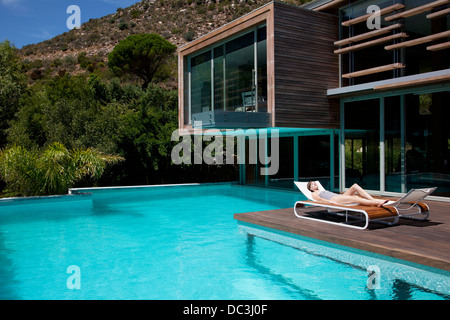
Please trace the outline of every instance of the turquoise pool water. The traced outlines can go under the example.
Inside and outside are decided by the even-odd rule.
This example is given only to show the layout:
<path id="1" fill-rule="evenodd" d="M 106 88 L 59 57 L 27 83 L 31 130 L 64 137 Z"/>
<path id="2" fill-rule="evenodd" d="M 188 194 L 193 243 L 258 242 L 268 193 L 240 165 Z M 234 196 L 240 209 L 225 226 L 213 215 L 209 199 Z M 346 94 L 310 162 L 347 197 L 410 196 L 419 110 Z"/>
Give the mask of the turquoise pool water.
<path id="1" fill-rule="evenodd" d="M 437 273 L 385 260 L 353 250 L 347 250 L 315 241 L 246 224 L 239 224 L 233 217 L 233 213 L 291 207 L 300 194 L 225 184 L 91 190 L 94 194 L 28 200 L 0 201 L 0 299 L 255 299 L 448 299 L 450 295 L 450 278 L 447 272 Z M 370 265 L 378 268 L 375 274 L 368 273 Z"/>

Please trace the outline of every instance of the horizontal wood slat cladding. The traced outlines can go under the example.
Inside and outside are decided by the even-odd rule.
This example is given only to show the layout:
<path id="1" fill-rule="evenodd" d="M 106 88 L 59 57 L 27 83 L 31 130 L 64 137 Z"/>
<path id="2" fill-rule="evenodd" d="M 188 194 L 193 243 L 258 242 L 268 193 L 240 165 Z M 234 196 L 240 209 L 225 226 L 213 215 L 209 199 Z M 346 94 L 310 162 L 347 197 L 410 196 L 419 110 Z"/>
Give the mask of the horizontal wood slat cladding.
<path id="1" fill-rule="evenodd" d="M 327 99 L 327 89 L 339 87 L 339 82 L 338 76 L 339 72 L 338 58 L 334 53 L 334 43 L 338 38 L 338 19 L 330 15 L 290 6 L 274 2 L 274 43 L 275 123 L 276 127 L 333 128 L 339 128 L 339 101 Z"/>

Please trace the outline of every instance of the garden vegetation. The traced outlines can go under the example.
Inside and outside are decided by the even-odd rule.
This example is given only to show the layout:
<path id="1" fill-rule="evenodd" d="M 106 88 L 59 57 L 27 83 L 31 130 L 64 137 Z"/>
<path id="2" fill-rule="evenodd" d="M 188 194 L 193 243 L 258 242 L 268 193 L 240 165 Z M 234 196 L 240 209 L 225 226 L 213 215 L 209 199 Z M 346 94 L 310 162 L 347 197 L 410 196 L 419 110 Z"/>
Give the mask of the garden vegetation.
<path id="1" fill-rule="evenodd" d="M 72 187 L 126 185 L 224 181 L 237 179 L 236 168 L 229 165 L 222 167 L 203 165 L 174 165 L 171 160 L 171 150 L 177 142 L 171 141 L 172 132 L 178 128 L 177 99 L 177 90 L 163 88 L 164 78 L 171 74 L 170 68 L 177 68 L 173 63 L 175 47 L 166 40 L 156 35 L 139 36 L 146 41 L 140 55 L 132 55 L 124 49 L 113 51 L 110 57 L 120 53 L 120 57 L 106 69 L 87 68 L 80 75 L 59 74 L 55 76 L 45 75 L 37 80 L 31 81 L 15 47 L 7 40 L 0 44 L 0 196 L 22 196 L 64 194 Z M 133 72 L 133 66 L 126 63 L 126 58 L 132 56 L 136 61 L 141 72 L 144 65 L 151 68 L 149 75 L 136 74 L 134 78 L 126 75 Z M 165 50 L 152 50 L 152 45 L 157 45 Z M 120 47 L 134 48 L 120 43 Z M 79 58 L 84 63 L 85 56 Z M 124 39 L 129 42 L 134 39 Z"/>

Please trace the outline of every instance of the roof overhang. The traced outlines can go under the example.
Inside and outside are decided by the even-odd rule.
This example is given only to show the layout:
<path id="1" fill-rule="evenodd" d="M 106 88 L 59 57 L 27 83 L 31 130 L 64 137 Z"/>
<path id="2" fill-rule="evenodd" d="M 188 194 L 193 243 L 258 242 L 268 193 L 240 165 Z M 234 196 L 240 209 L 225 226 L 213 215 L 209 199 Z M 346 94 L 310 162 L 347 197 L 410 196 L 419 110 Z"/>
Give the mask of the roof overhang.
<path id="1" fill-rule="evenodd" d="M 196 130 L 192 133 L 195 135 L 205 135 L 214 136 L 227 135 L 237 137 L 243 137 L 256 138 L 262 135 L 272 136 L 275 134 L 279 137 L 302 136 L 319 136 L 330 135 L 338 132 L 338 129 L 318 128 L 299 128 L 277 127 L 271 127 L 267 128 L 255 128 L 233 129 L 218 129 L 200 130 Z"/>
<path id="2" fill-rule="evenodd" d="M 442 70 L 401 77 L 397 78 L 379 81 L 344 87 L 336 88 L 327 90 L 327 96 L 330 98 L 338 98 L 353 97 L 363 95 L 365 96 L 378 94 L 383 95 L 397 95 L 410 93 L 427 92 L 434 92 L 450 90 L 450 68 Z"/>

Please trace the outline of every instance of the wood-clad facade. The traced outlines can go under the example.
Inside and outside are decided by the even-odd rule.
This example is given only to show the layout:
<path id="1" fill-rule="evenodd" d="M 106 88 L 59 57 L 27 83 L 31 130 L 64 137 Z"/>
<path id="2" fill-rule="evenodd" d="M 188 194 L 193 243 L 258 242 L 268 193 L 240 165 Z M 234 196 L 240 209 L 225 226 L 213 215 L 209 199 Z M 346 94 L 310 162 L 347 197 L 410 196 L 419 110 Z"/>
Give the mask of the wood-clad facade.
<path id="1" fill-rule="evenodd" d="M 338 39 L 338 19 L 334 16 L 311 11 L 300 8 L 296 8 L 278 3 L 274 3 L 274 12 L 273 16 L 274 22 L 274 64 L 275 102 L 274 127 L 332 128 L 339 128 L 339 105 L 338 101 L 326 98 L 326 90 L 339 86 L 339 67 L 338 58 L 333 52 L 333 42 Z"/>

